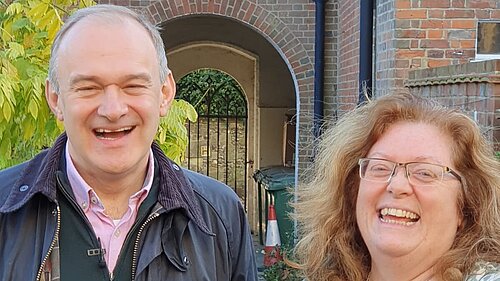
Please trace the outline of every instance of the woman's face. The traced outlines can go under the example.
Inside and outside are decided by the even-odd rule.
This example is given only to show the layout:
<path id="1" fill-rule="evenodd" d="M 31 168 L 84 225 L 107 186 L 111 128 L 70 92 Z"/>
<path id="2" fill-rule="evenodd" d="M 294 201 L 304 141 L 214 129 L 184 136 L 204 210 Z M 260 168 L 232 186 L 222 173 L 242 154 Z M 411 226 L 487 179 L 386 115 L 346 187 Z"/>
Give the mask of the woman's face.
<path id="1" fill-rule="evenodd" d="M 459 180 L 450 174 L 445 173 L 442 180 L 430 186 L 424 186 L 416 184 L 417 180 L 410 182 L 406 176 L 404 167 L 397 167 L 396 172 L 389 182 L 376 182 L 365 179 L 360 180 L 356 209 L 357 223 L 363 238 L 369 250 L 373 262 L 395 258 L 399 258 L 400 262 L 408 261 L 417 266 L 432 266 L 438 258 L 450 249 L 461 221 L 457 204 L 461 188 Z M 378 141 L 371 147 L 366 158 L 380 158 L 400 163 L 415 162 L 424 162 L 442 165 L 455 170 L 452 161 L 451 148 L 452 138 L 444 134 L 435 126 L 421 123 L 400 122 L 390 126 Z"/>

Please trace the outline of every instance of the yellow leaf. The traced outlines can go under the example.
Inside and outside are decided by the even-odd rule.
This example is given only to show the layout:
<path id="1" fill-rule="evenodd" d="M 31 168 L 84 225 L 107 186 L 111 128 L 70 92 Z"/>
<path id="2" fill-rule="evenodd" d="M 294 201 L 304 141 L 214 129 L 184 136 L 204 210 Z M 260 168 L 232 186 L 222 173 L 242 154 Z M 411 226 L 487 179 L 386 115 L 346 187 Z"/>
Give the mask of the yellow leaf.
<path id="1" fill-rule="evenodd" d="M 30 113 L 35 120 L 37 119 L 38 113 L 38 107 L 39 107 L 37 103 L 34 99 L 31 99 L 29 102 L 28 108 Z"/>
<path id="2" fill-rule="evenodd" d="M 54 25 L 55 22 L 57 24 L 56 16 L 54 10 L 51 9 L 47 11 L 39 21 L 37 24 L 39 28 L 43 30 L 47 30 L 49 34 L 49 36 L 51 39 L 50 35 L 53 30 L 49 29 Z"/>
<path id="3" fill-rule="evenodd" d="M 27 14 L 29 18 L 33 21 L 36 19 L 42 18 L 46 13 L 47 10 L 49 6 L 48 3 L 42 2 L 44 1 L 39 1 L 39 3 L 31 8 L 28 12 Z"/>
<path id="4" fill-rule="evenodd" d="M 3 104 L 3 114 L 6 120 L 9 121 L 10 121 L 12 112 L 10 105 L 11 104 L 7 102 Z"/>
<path id="5" fill-rule="evenodd" d="M 23 56 L 25 55 L 25 51 L 23 46 L 20 44 L 16 42 L 9 42 L 9 44 L 8 44 L 10 49 L 8 50 L 8 54 L 9 58 L 14 59 L 19 58 L 17 57 Z"/>
<path id="6" fill-rule="evenodd" d="M 6 10 L 6 14 L 10 15 L 14 15 L 20 13 L 21 13 L 22 9 L 22 5 L 20 3 L 16 2 L 9 5 Z"/>
<path id="7" fill-rule="evenodd" d="M 28 121 L 23 124 L 23 136 L 25 140 L 29 140 L 33 136 L 35 129 L 35 127 L 33 123 Z"/>

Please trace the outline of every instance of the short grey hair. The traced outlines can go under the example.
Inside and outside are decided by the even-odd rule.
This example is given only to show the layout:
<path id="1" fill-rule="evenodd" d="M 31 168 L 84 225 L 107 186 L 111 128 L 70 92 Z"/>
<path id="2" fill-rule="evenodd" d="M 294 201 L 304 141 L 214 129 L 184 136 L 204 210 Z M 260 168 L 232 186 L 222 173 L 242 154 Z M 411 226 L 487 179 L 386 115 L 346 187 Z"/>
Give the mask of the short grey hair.
<path id="1" fill-rule="evenodd" d="M 116 22 L 116 20 L 130 19 L 135 21 L 141 25 L 147 32 L 150 36 L 153 42 L 156 51 L 159 64 L 159 75 L 161 83 L 165 82 L 166 78 L 170 72 L 168 66 L 166 54 L 163 41 L 159 32 L 159 28 L 149 21 L 145 16 L 125 7 L 121 6 L 102 4 L 84 8 L 78 10 L 69 17 L 56 35 L 51 50 L 51 56 L 49 64 L 48 79 L 54 91 L 58 94 L 60 93 L 60 89 L 57 76 L 58 54 L 59 48 L 65 36 L 74 25 L 83 19 L 89 16 L 107 20 L 111 23 Z"/>

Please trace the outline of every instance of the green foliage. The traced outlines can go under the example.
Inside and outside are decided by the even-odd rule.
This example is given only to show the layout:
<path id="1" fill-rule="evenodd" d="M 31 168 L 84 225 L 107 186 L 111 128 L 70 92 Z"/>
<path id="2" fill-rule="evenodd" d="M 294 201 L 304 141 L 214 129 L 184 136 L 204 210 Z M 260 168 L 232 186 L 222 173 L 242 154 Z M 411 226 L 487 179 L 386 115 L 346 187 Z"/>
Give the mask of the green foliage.
<path id="1" fill-rule="evenodd" d="M 184 100 L 174 100 L 172 105 L 166 117 L 161 119 L 159 129 L 157 135 L 157 140 L 160 146 L 170 159 L 180 164 L 184 156 L 188 142 L 188 133 L 185 125 L 187 120 L 194 122 L 197 120 L 197 113 L 193 106 Z"/>
<path id="2" fill-rule="evenodd" d="M 179 80 L 177 90 L 177 97 L 185 100 L 193 104 L 197 112 L 201 115 L 212 116 L 216 115 L 219 116 L 246 117 L 247 113 L 246 100 L 245 95 L 241 87 L 235 79 L 226 73 L 213 69 L 199 69 L 188 74 Z"/>
<path id="3" fill-rule="evenodd" d="M 291 266 L 286 262 L 281 260 L 270 266 L 265 268 L 264 273 L 264 279 L 267 281 L 302 281 L 304 277 L 300 274 L 300 270 L 297 269 Z M 292 249 L 286 248 L 276 248 L 276 251 L 280 251 L 285 257 L 286 260 L 291 261 L 293 257 L 291 253 L 292 253 Z"/>
<path id="4" fill-rule="evenodd" d="M 57 122 L 46 104 L 44 89 L 47 75 L 51 44 L 64 19 L 78 8 L 94 5 L 93 0 L 16 0 L 6 2 L 0 0 L 0 169 L 13 165 L 31 158 L 42 149 L 51 145 L 54 140 L 63 130 L 62 124 Z M 181 102 L 175 102 L 172 107 L 170 115 L 162 120 L 158 139 L 162 147 L 167 150 L 167 154 L 179 163 L 187 142 L 184 125 L 185 119 L 196 120 L 196 113 L 192 107 Z M 171 125 L 168 120 L 173 120 Z"/>
<path id="5" fill-rule="evenodd" d="M 19 0 L 6 5 L 3 1 L 0 5 L 0 156 L 0 168 L 15 164 L 31 157 L 44 147 L 49 145 L 61 131 L 61 126 L 56 123 L 45 102 L 44 88 L 48 65 L 51 43 L 57 31 L 63 23 L 61 19 L 76 8 L 91 5 L 90 1 L 61 0 L 57 1 L 57 5 L 51 1 L 37 1 Z"/>
<path id="6" fill-rule="evenodd" d="M 500 151 L 497 151 L 495 154 L 496 157 L 499 161 L 500 159 Z"/>

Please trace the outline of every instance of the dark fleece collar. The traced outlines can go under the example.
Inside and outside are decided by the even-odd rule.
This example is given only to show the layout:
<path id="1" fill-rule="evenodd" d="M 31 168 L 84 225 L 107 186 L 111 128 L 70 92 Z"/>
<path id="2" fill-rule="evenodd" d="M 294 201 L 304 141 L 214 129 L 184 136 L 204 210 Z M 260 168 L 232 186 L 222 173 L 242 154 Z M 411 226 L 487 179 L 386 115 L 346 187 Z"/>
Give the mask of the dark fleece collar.
<path id="1" fill-rule="evenodd" d="M 0 208 L 0 212 L 12 212 L 20 208 L 36 194 L 40 193 L 46 196 L 51 201 L 56 202 L 56 173 L 60 166 L 61 156 L 64 150 L 67 139 L 66 133 L 62 133 L 56 140 L 53 146 L 37 155 L 26 164 L 5 202 Z M 158 202 L 162 205 L 166 212 L 179 209 L 201 229 L 205 233 L 210 234 L 211 232 L 202 217 L 201 210 L 190 182 L 186 177 L 183 172 L 174 162 L 167 158 L 163 152 L 157 144 L 153 142 L 152 147 L 153 155 L 157 161 L 160 180 Z M 27 186 L 22 190 L 21 186 Z"/>

